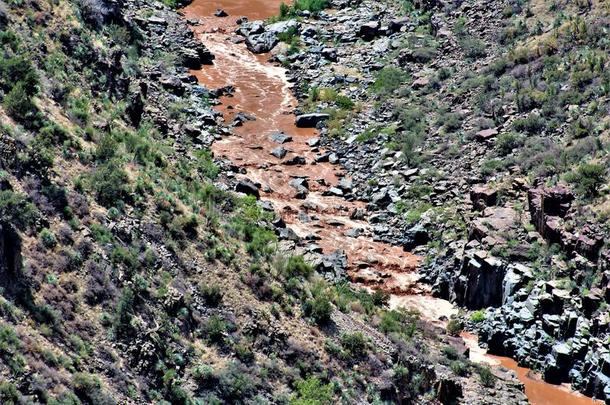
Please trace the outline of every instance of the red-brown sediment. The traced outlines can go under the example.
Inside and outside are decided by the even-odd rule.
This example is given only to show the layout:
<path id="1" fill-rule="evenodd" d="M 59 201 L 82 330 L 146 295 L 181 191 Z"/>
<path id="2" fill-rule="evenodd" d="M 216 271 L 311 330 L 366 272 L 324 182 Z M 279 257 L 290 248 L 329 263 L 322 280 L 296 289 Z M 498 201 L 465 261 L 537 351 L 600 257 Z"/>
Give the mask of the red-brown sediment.
<path id="1" fill-rule="evenodd" d="M 326 254 L 340 248 L 346 251 L 350 266 L 350 274 L 357 274 L 360 267 L 368 267 L 384 276 L 379 283 L 366 283 L 374 287 L 398 293 L 411 293 L 412 285 L 400 286 L 401 277 L 394 277 L 416 269 L 419 258 L 399 247 L 372 241 L 370 227 L 366 222 L 349 219 L 355 209 L 364 207 L 363 202 L 351 202 L 339 197 L 323 196 L 324 191 L 338 183 L 343 174 L 339 167 L 328 162 L 314 163 L 315 153 L 306 141 L 317 136 L 316 129 L 295 127 L 292 111 L 298 104 L 291 91 L 291 85 L 286 79 L 284 69 L 268 63 L 269 54 L 256 55 L 249 52 L 243 43 L 238 43 L 233 33 L 237 27 L 236 20 L 243 15 L 251 20 L 262 19 L 277 14 L 280 1 L 195 1 L 183 11 L 187 18 L 200 20 L 200 24 L 194 28 L 210 51 L 215 55 L 214 65 L 192 71 L 203 85 L 209 88 L 219 88 L 230 85 L 236 87 L 233 96 L 222 96 L 218 108 L 228 123 L 240 112 L 252 115 L 255 119 L 235 128 L 232 135 L 214 143 L 212 149 L 215 156 L 227 158 L 235 164 L 247 169 L 247 178 L 269 188 L 271 192 L 263 192 L 260 198 L 272 202 L 282 219 L 300 236 L 315 235 L 320 239 L 316 242 Z M 275 132 L 283 132 L 291 136 L 294 140 L 283 145 L 289 152 L 283 160 L 269 154 L 278 145 L 269 138 Z M 307 177 L 310 191 L 307 200 L 295 199 L 295 191 L 288 182 L 296 177 Z M 287 166 L 282 163 L 294 156 L 302 156 L 308 162 L 304 165 Z M 343 234 L 351 228 L 362 228 L 364 235 L 357 238 L 348 237 Z M 223 8 L 230 16 L 221 18 L 213 15 L 217 8 Z M 309 223 L 298 220 L 299 212 L 305 213 L 313 219 Z"/>

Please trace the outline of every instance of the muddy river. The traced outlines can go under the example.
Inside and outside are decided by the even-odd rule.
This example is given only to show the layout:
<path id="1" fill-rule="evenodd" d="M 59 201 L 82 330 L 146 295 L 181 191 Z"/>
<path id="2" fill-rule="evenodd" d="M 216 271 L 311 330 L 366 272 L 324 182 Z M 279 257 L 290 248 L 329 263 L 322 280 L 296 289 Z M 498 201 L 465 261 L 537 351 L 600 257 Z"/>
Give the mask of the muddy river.
<path id="1" fill-rule="evenodd" d="M 427 318 L 434 319 L 454 313 L 456 309 L 448 302 L 430 297 L 426 286 L 419 283 L 416 268 L 420 258 L 398 247 L 373 241 L 370 225 L 366 221 L 350 219 L 355 210 L 364 208 L 364 203 L 348 201 L 342 198 L 323 195 L 324 191 L 337 184 L 344 174 L 338 166 L 327 162 L 315 163 L 313 158 L 323 152 L 309 146 L 307 141 L 318 136 L 314 129 L 297 128 L 294 124 L 293 110 L 297 105 L 283 68 L 268 62 L 269 54 L 257 55 L 250 53 L 234 34 L 237 19 L 244 15 L 250 20 L 264 19 L 277 14 L 281 0 L 196 0 L 183 11 L 187 18 L 200 21 L 193 28 L 207 47 L 215 56 L 214 64 L 192 72 L 203 86 L 210 88 L 234 86 L 235 90 L 231 96 L 222 97 L 218 110 L 223 113 L 226 122 L 231 122 L 237 113 L 244 113 L 256 118 L 234 128 L 232 135 L 214 143 L 212 149 L 215 157 L 222 157 L 247 170 L 246 178 L 262 185 L 261 199 L 271 202 L 287 224 L 301 237 L 315 236 L 316 242 L 327 254 L 341 248 L 348 255 L 352 280 L 367 280 L 367 286 L 384 289 L 392 294 L 390 303 L 392 307 L 403 306 L 419 309 Z M 518 367 L 512 359 L 482 355 L 485 360 L 514 370 L 525 385 L 527 396 L 533 405 L 555 405 L 559 404 L 594 405 L 600 403 L 572 393 L 564 387 L 552 386 L 530 376 L 529 370 Z M 270 139 L 271 134 L 282 132 L 292 137 L 292 141 L 284 144 L 289 153 L 282 160 L 269 153 L 279 145 Z M 303 178 L 307 180 L 310 192 L 305 200 L 296 198 L 296 190 L 288 184 L 294 178 Z M 295 156 L 303 156 L 307 163 L 302 165 L 287 165 L 283 163 Z M 346 231 L 359 227 L 363 232 L 356 238 L 346 236 Z M 228 13 L 228 17 L 215 17 L 214 13 L 219 8 Z"/>

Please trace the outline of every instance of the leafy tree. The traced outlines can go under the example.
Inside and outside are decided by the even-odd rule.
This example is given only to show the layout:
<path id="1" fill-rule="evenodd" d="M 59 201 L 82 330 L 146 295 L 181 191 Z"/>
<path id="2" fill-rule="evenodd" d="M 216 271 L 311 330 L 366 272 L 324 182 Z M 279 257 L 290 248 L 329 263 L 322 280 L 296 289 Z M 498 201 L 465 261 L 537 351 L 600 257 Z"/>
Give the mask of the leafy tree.
<path id="1" fill-rule="evenodd" d="M 602 165 L 591 163 L 583 163 L 575 171 L 567 175 L 567 180 L 575 185 L 578 192 L 582 194 L 587 198 L 592 198 L 598 196 L 602 185 L 604 184 L 606 175 L 606 169 Z"/>

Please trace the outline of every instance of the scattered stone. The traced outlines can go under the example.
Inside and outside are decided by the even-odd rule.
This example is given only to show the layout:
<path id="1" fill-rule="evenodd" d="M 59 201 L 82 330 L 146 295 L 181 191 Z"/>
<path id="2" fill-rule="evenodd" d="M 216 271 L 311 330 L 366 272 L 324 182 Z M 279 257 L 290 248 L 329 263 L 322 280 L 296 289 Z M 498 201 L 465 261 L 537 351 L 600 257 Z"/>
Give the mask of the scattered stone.
<path id="1" fill-rule="evenodd" d="M 288 142 L 292 142 L 292 137 L 282 132 L 276 132 L 271 135 L 270 139 L 274 142 L 281 144 L 287 143 Z"/>
<path id="2" fill-rule="evenodd" d="M 318 124 L 329 119 L 331 115 L 323 113 L 312 113 L 308 114 L 297 115 L 295 123 L 297 127 L 308 128 L 312 128 L 317 127 Z"/>
<path id="3" fill-rule="evenodd" d="M 283 159 L 286 155 L 288 151 L 282 146 L 278 146 L 272 150 L 270 154 L 278 158 L 279 159 Z"/>
<path id="4" fill-rule="evenodd" d="M 249 195 L 253 196 L 258 199 L 260 198 L 259 189 L 259 187 L 252 182 L 248 180 L 240 180 L 235 186 L 235 191 L 243 193 L 247 195 Z"/>

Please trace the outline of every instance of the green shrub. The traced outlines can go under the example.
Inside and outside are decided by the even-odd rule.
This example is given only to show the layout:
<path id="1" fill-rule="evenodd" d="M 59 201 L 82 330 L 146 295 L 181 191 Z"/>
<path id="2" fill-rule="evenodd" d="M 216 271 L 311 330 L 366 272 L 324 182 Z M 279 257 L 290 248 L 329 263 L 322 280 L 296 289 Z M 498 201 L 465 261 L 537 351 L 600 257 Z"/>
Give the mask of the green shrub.
<path id="1" fill-rule="evenodd" d="M 457 351 L 454 346 L 449 345 L 442 347 L 442 353 L 443 353 L 447 359 L 454 360 L 458 359 L 459 355 Z"/>
<path id="2" fill-rule="evenodd" d="M 0 59 L 0 87 L 6 92 L 8 92 L 19 83 L 22 87 L 25 95 L 31 97 L 37 94 L 39 90 L 39 77 L 33 65 L 29 59 L 21 56 L 5 58 Z"/>
<path id="3" fill-rule="evenodd" d="M 416 323 L 418 316 L 417 314 L 413 312 L 391 310 L 389 311 L 384 311 L 381 316 L 381 320 L 379 326 L 380 330 L 386 333 L 398 333 L 402 336 L 409 338 L 415 334 L 416 328 Z"/>
<path id="4" fill-rule="evenodd" d="M 566 176 L 566 180 L 575 185 L 577 191 L 587 198 L 592 198 L 598 196 L 600 191 L 601 186 L 606 182 L 606 170 L 604 166 L 593 163 L 582 163 L 577 169 Z"/>
<path id="5" fill-rule="evenodd" d="M 208 178 L 212 180 L 216 179 L 220 171 L 213 161 L 212 154 L 207 150 L 203 149 L 195 152 L 195 156 L 197 157 L 198 169 L 199 173 Z"/>
<path id="6" fill-rule="evenodd" d="M 465 36 L 459 39 L 459 44 L 463 51 L 467 59 L 475 60 L 483 57 L 487 55 L 486 49 L 486 44 L 479 39 L 469 36 Z"/>
<path id="7" fill-rule="evenodd" d="M 296 384 L 296 392 L 290 400 L 290 405 L 329 405 L 333 404 L 333 385 L 329 383 L 325 385 L 317 377 L 308 377 L 307 379 L 299 380 Z"/>
<path id="8" fill-rule="evenodd" d="M 23 82 L 18 82 L 6 95 L 3 101 L 3 105 L 8 115 L 10 116 L 20 123 L 24 123 L 29 120 L 32 120 L 37 110 L 35 105 L 32 100 L 31 96 L 29 95 Z"/>
<path id="9" fill-rule="evenodd" d="M 208 338 L 212 341 L 217 343 L 223 341 L 224 337 L 228 330 L 228 325 L 224 319 L 217 315 L 213 315 L 207 320 L 205 327 L 205 331 Z"/>
<path id="10" fill-rule="evenodd" d="M 522 136 L 513 132 L 507 132 L 499 135 L 496 139 L 495 144 L 498 150 L 498 152 L 501 156 L 505 156 L 512 152 L 515 149 L 524 145 L 524 141 Z"/>
<path id="11" fill-rule="evenodd" d="M 38 212 L 33 204 L 27 201 L 25 197 L 10 190 L 0 190 L 0 220 L 3 222 L 13 224 L 19 228 L 22 229 L 33 226 L 38 218 Z"/>
<path id="12" fill-rule="evenodd" d="M 57 244 L 57 240 L 55 236 L 48 228 L 44 228 L 41 232 L 40 235 L 41 241 L 44 247 L 48 249 L 50 249 L 56 246 Z"/>
<path id="13" fill-rule="evenodd" d="M 103 162 L 109 161 L 110 159 L 114 158 L 117 153 L 118 147 L 119 149 L 119 144 L 115 138 L 112 134 L 105 134 L 101 139 L 99 143 L 97 144 L 95 152 L 95 156 L 98 161 Z"/>
<path id="14" fill-rule="evenodd" d="M 269 229 L 258 227 L 253 227 L 252 230 L 250 240 L 246 244 L 246 249 L 252 256 L 259 257 L 268 257 L 276 250 L 277 237 L 273 231 Z"/>
<path id="15" fill-rule="evenodd" d="M 208 306 L 217 307 L 222 301 L 224 294 L 220 286 L 216 285 L 212 285 L 200 283 L 200 289 L 202 297 Z"/>
<path id="16" fill-rule="evenodd" d="M 457 360 L 450 362 L 450 368 L 455 375 L 460 376 L 466 376 L 468 373 L 469 369 L 467 364 L 461 361 Z"/>
<path id="17" fill-rule="evenodd" d="M 513 127 L 516 131 L 521 132 L 525 132 L 534 135 L 538 135 L 546 129 L 546 122 L 544 118 L 537 114 L 531 114 L 524 118 L 516 119 L 513 123 Z"/>
<path id="18" fill-rule="evenodd" d="M 242 371 L 233 363 L 229 368 L 219 376 L 219 382 L 217 386 L 220 395 L 229 403 L 238 403 L 251 396 L 256 392 L 256 385 L 252 378 L 246 373 Z"/>
<path id="19" fill-rule="evenodd" d="M 504 167 L 505 163 L 503 160 L 499 159 L 490 159 L 484 161 L 481 166 L 480 171 L 482 175 L 487 176 L 491 175 L 496 172 L 500 170 Z"/>
<path id="20" fill-rule="evenodd" d="M 456 319 L 451 319 L 447 324 L 447 328 L 446 326 L 447 333 L 453 336 L 458 336 L 462 331 L 464 326 L 462 322 L 460 320 Z"/>
<path id="21" fill-rule="evenodd" d="M 462 119 L 459 113 L 452 113 L 451 112 L 447 113 L 441 114 L 437 120 L 437 125 L 442 126 L 446 132 L 453 132 L 461 128 L 461 123 Z"/>
<path id="22" fill-rule="evenodd" d="M 101 204 L 107 207 L 111 207 L 120 205 L 130 198 L 129 194 L 131 190 L 128 184 L 129 180 L 127 173 L 122 168 L 117 161 L 112 160 L 96 168 L 92 176 L 91 182 L 92 187 L 96 194 L 96 197 Z"/>
<path id="23" fill-rule="evenodd" d="M 0 382 L 0 403 L 7 405 L 17 405 L 21 403 L 20 400 L 21 396 L 15 385 L 9 382 Z"/>
<path id="24" fill-rule="evenodd" d="M 477 370 L 481 384 L 486 387 L 492 387 L 496 384 L 495 383 L 496 378 L 488 366 L 478 366 Z"/>
<path id="25" fill-rule="evenodd" d="M 306 301 L 304 305 L 304 311 L 305 315 L 311 317 L 317 324 L 321 325 L 325 324 L 329 322 L 333 311 L 333 308 L 330 299 L 327 295 L 322 293 L 323 294 L 319 294 L 311 300 Z"/>
<path id="26" fill-rule="evenodd" d="M 303 277 L 307 278 L 313 273 L 313 268 L 308 264 L 304 260 L 303 256 L 292 256 L 288 258 L 283 270 L 287 278 L 298 277 Z"/>
<path id="27" fill-rule="evenodd" d="M 25 362 L 19 351 L 21 347 L 21 343 L 20 339 L 13 328 L 8 325 L 0 325 L 0 358 L 10 369 L 14 374 L 18 374 L 22 372 Z"/>
<path id="28" fill-rule="evenodd" d="M 199 224 L 198 219 L 196 215 L 182 215 L 174 218 L 169 226 L 169 230 L 172 238 L 179 240 L 183 240 L 188 238 L 193 239 L 197 237 L 197 228 Z"/>
<path id="29" fill-rule="evenodd" d="M 484 310 L 480 310 L 473 312 L 470 317 L 470 320 L 475 323 L 479 323 L 483 322 L 486 319 L 486 315 Z"/>
<path id="30" fill-rule="evenodd" d="M 6 47 L 7 46 L 14 51 L 17 51 L 20 44 L 20 40 L 18 36 L 12 31 L 1 31 L 0 34 L 0 46 Z"/>
<path id="31" fill-rule="evenodd" d="M 353 333 L 344 333 L 341 337 L 341 344 L 344 349 L 349 352 L 352 357 L 359 357 L 363 356 L 366 352 L 368 348 L 368 343 L 364 335 L 360 332 Z"/>
<path id="32" fill-rule="evenodd" d="M 133 290 L 129 288 L 124 288 L 116 308 L 113 323 L 115 334 L 118 336 L 126 335 L 131 329 L 131 322 L 133 318 L 133 314 L 135 301 L 135 296 Z"/>
<path id="33" fill-rule="evenodd" d="M 407 74 L 402 70 L 395 67 L 389 66 L 383 68 L 377 73 L 375 81 L 373 84 L 372 88 L 375 93 L 383 95 L 389 95 L 401 86 L 407 79 Z"/>
<path id="34" fill-rule="evenodd" d="M 353 101 L 348 97 L 344 95 L 338 95 L 335 101 L 338 107 L 345 110 L 351 110 L 353 109 L 355 105 Z"/>

